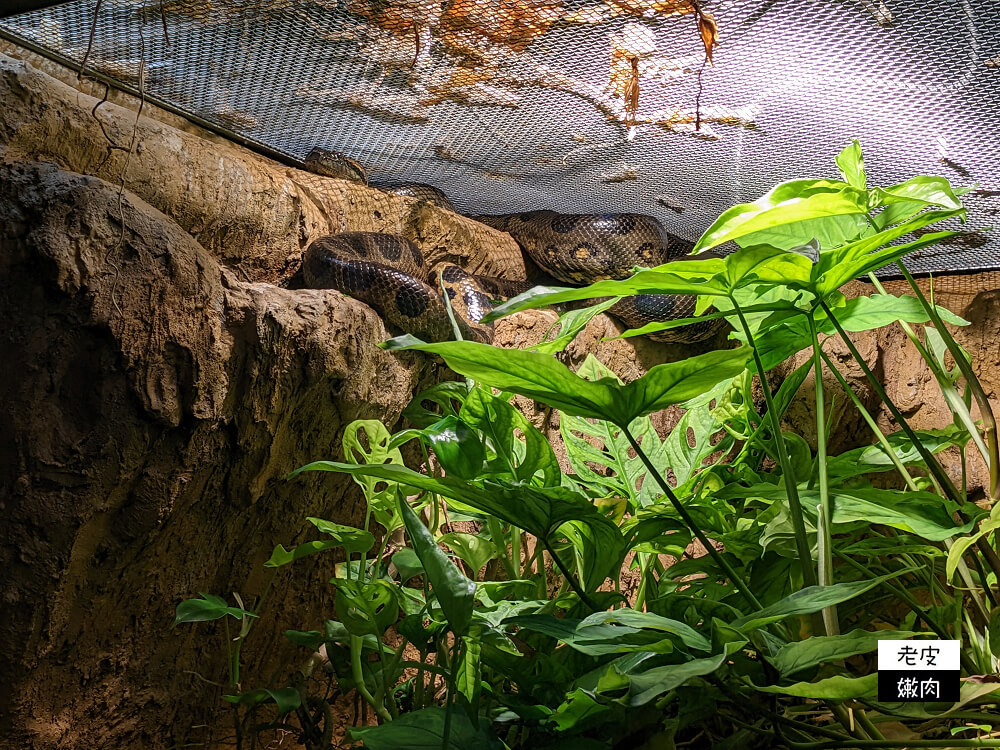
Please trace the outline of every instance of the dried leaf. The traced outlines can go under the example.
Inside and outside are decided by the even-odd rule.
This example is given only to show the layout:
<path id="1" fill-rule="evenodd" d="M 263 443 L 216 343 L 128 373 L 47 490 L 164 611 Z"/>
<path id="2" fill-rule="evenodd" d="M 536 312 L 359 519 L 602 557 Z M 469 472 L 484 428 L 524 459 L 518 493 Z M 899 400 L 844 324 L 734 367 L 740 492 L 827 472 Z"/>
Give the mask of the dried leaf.
<path id="1" fill-rule="evenodd" d="M 712 14 L 704 12 L 699 9 L 697 13 L 697 20 L 699 29 L 705 49 L 706 59 L 712 65 L 712 54 L 713 48 L 717 46 L 718 26 Z"/>
<path id="2" fill-rule="evenodd" d="M 633 57 L 631 61 L 631 75 L 626 86 L 625 93 L 625 101 L 626 117 L 625 124 L 630 127 L 635 125 L 638 107 L 639 91 L 639 82 L 638 59 Z"/>

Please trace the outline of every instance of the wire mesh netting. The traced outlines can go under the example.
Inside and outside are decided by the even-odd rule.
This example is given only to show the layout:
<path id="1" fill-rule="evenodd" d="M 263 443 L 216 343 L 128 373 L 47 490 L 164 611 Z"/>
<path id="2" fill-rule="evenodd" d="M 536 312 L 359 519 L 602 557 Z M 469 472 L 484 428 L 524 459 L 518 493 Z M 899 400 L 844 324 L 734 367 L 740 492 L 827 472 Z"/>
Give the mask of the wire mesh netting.
<path id="1" fill-rule="evenodd" d="M 546 209 L 570 213 L 615 211 L 655 215 L 671 233 L 695 240 L 717 215 L 733 204 L 754 199 L 777 182 L 798 177 L 834 176 L 833 157 L 853 136 L 862 140 L 871 183 L 887 185 L 921 173 L 942 175 L 970 187 L 968 229 L 989 228 L 1000 212 L 1000 2 L 996 0 L 713 0 L 413 0 L 77 0 L 54 8 L 15 16 L 0 23 L 2 33 L 80 63 L 91 45 L 87 66 L 134 86 L 140 81 L 150 96 L 291 158 L 302 159 L 315 145 L 343 153 L 365 165 L 373 182 L 426 182 L 444 190 L 462 213 L 477 214 Z M 915 272 L 1000 268 L 1000 237 L 967 232 L 909 258 Z M 720 42 L 706 65 L 702 10 L 714 16 Z"/>

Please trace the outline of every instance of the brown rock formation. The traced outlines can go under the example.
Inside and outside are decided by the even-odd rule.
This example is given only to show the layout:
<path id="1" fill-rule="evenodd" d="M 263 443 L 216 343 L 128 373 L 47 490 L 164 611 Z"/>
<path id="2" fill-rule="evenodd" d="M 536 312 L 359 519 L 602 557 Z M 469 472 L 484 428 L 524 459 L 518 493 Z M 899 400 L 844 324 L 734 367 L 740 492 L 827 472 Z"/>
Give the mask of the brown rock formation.
<path id="1" fill-rule="evenodd" d="M 359 497 L 345 476 L 284 480 L 295 466 L 338 452 L 341 427 L 357 417 L 395 421 L 414 389 L 434 379 L 436 367 L 425 358 L 388 354 L 373 345 L 387 335 L 378 317 L 366 306 L 332 291 L 292 290 L 237 280 L 171 220 L 132 196 L 96 179 L 61 172 L 51 165 L 6 165 L 0 178 L 0 351 L 7 366 L 0 368 L 0 565 L 5 570 L 0 625 L 0 703 L 13 747 L 162 747 L 203 735 L 187 731 L 218 709 L 217 690 L 194 679 L 186 669 L 216 680 L 223 675 L 224 637 L 210 625 L 169 631 L 174 605 L 200 590 L 223 593 L 238 589 L 249 601 L 264 589 L 262 564 L 274 546 L 300 537 L 308 514 L 357 522 Z M 282 642 L 282 629 L 316 622 L 324 605 L 285 585 L 284 571 L 271 589 L 272 626 L 254 634 L 246 655 L 255 672 L 270 675 L 297 653 Z M 332 572 L 306 564 L 294 573 L 320 582 Z"/>

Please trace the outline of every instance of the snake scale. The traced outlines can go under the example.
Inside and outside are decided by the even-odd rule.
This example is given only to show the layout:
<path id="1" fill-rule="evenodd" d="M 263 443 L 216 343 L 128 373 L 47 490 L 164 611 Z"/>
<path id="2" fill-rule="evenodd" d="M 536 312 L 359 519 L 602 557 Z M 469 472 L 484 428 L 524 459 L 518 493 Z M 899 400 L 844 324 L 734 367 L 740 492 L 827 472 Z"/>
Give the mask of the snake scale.
<path id="1" fill-rule="evenodd" d="M 368 232 L 348 232 L 316 238 L 305 251 L 302 270 L 307 287 L 336 289 L 368 304 L 387 322 L 428 342 L 453 339 L 453 329 L 436 274 L 438 270 L 464 339 L 489 343 L 492 339 L 492 326 L 480 322 L 496 300 L 516 295 L 536 284 L 471 274 L 452 264 L 432 270 L 415 244 L 397 235 Z M 560 214 L 549 210 L 471 218 L 510 234 L 539 269 L 559 282 L 580 286 L 602 279 L 625 279 L 637 265 L 647 267 L 686 257 L 693 245 L 666 233 L 655 218 L 638 214 Z M 623 299 L 608 310 L 633 329 L 652 322 L 693 316 L 696 298 L 682 295 L 642 295 Z M 315 150 L 305 162 L 309 170 L 332 177 L 350 178 L 349 171 L 364 171 L 353 161 L 336 154 Z M 657 340 L 678 343 L 692 343 L 710 337 L 717 327 L 706 321 L 650 335 Z M 455 210 L 443 192 L 431 186 L 414 183 L 380 188 L 386 191 L 425 200 L 446 209 Z"/>

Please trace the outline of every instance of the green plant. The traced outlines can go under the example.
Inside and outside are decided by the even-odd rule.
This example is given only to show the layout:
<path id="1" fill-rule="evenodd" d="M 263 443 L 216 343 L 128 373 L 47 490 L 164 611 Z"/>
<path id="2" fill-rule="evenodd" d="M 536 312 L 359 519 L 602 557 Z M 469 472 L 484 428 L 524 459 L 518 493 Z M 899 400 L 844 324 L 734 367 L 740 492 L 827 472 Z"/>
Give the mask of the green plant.
<path id="1" fill-rule="evenodd" d="M 375 713 L 377 724 L 350 730 L 368 748 L 577 748 L 707 746 L 869 747 L 1000 746 L 996 739 L 952 738 L 952 734 L 993 721 L 983 708 L 996 704 L 998 683 L 982 678 L 965 680 L 958 705 L 883 705 L 875 700 L 875 674 L 867 658 L 881 638 L 960 638 L 965 676 L 996 674 L 1000 646 L 996 546 L 1000 516 L 970 502 L 937 459 L 942 450 L 975 446 L 990 466 L 989 504 L 996 501 L 998 462 L 993 414 L 972 369 L 947 327 L 965 322 L 929 301 L 913 281 L 914 296 L 843 297 L 839 288 L 953 232 L 912 233 L 965 214 L 958 194 L 943 178 L 921 176 L 891 187 L 868 187 L 860 147 L 854 142 L 837 157 L 843 180 L 797 180 L 723 214 L 701 238 L 698 250 L 734 241 L 740 248 L 725 258 L 677 262 L 578 290 L 535 289 L 505 304 L 495 314 L 563 301 L 641 294 L 698 294 L 698 317 L 724 317 L 733 326 L 735 347 L 656 366 L 635 382 L 624 384 L 592 357 L 574 373 L 553 356 L 566 339 L 529 353 L 466 342 L 427 344 L 405 336 L 386 345 L 438 355 L 467 381 L 444 384 L 417 396 L 405 415 L 415 427 L 393 434 L 377 422 L 354 422 L 344 434 L 345 462 L 319 461 L 297 470 L 347 473 L 359 484 L 369 505 L 361 530 L 309 519 L 328 539 L 275 551 L 268 565 L 282 566 L 308 554 L 339 547 L 345 558 L 336 579 L 336 615 L 320 631 L 288 632 L 295 643 L 324 652 L 343 692 L 354 690 Z M 858 353 L 849 333 L 901 324 L 933 371 L 956 418 L 939 430 L 913 430 Z M 833 456 L 828 449 L 831 426 L 823 369 L 835 378 L 872 430 L 873 444 Z M 842 340 L 901 429 L 882 432 L 823 345 Z M 510 403 L 514 393 L 556 408 L 569 472 L 564 472 L 549 441 Z M 781 417 L 813 371 L 816 445 L 785 429 Z M 648 416 L 675 404 L 685 411 L 676 429 L 661 440 Z M 774 389 L 769 372 L 802 350 L 809 358 Z M 880 726 L 904 722 L 920 731 L 903 742 L 886 741 Z M 406 467 L 399 448 L 412 440 L 423 458 L 421 471 Z M 898 473 L 900 490 L 875 487 L 871 476 Z M 634 590 L 622 590 L 622 571 L 632 568 L 639 579 Z M 409 544 L 390 552 L 389 537 L 404 530 Z M 982 435 L 971 411 L 974 399 L 985 427 Z M 754 397 L 754 380 L 761 385 L 763 412 Z M 669 327 L 677 322 L 652 325 L 628 335 Z"/>

